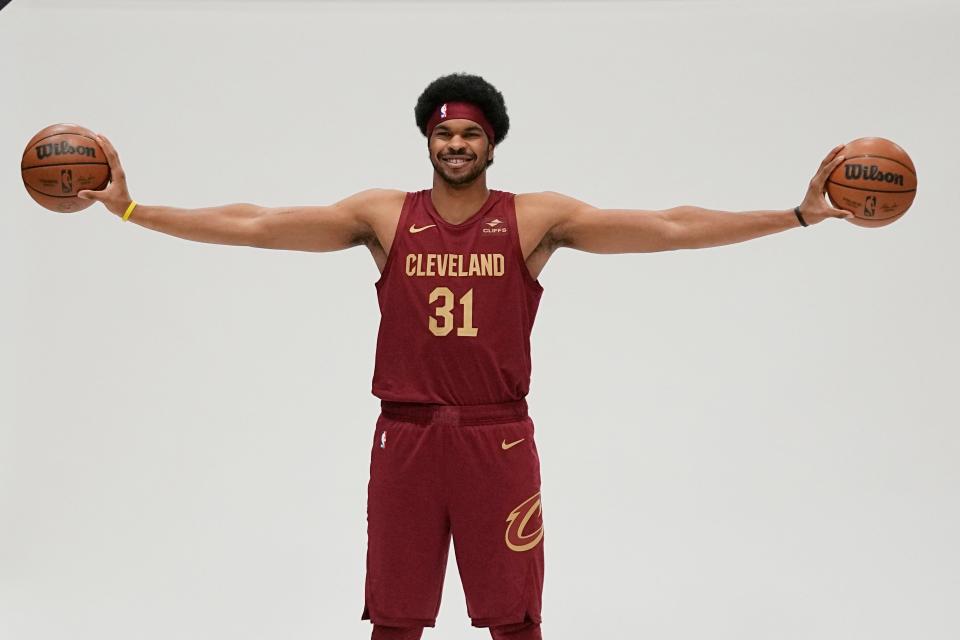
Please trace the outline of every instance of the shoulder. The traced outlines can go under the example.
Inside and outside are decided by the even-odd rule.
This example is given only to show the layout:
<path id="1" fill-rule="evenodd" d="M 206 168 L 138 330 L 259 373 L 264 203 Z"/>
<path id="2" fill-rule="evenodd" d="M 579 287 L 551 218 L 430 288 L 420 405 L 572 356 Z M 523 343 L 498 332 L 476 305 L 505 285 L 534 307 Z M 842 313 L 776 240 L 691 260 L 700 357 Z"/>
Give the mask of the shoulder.
<path id="1" fill-rule="evenodd" d="M 395 189 L 371 188 L 354 194 L 336 203 L 337 206 L 355 211 L 359 213 L 402 206 L 407 192 Z"/>
<path id="2" fill-rule="evenodd" d="M 360 222 L 365 229 L 363 241 L 368 242 L 382 233 L 382 229 L 391 228 L 395 225 L 403 206 L 407 193 L 406 191 L 396 189 L 370 188 L 356 193 L 338 202 L 334 205 L 344 211 L 352 218 Z"/>
<path id="3" fill-rule="evenodd" d="M 350 246 L 369 243 L 377 238 L 382 228 L 389 225 L 392 218 L 394 226 L 406 196 L 405 190 L 373 188 L 354 193 L 328 206 L 299 208 L 309 212 L 311 218 L 326 221 L 331 220 L 349 231 L 351 239 Z M 317 217 L 311 214 L 323 213 Z"/>
<path id="4" fill-rule="evenodd" d="M 517 194 L 515 198 L 516 206 L 532 213 L 551 212 L 568 213 L 593 207 L 585 202 L 569 196 L 553 191 L 536 192 Z"/>
<path id="5" fill-rule="evenodd" d="M 516 194 L 515 204 L 518 218 L 534 221 L 545 230 L 545 237 L 558 246 L 563 244 L 564 225 L 585 212 L 595 209 L 592 205 L 567 195 L 552 191 Z"/>

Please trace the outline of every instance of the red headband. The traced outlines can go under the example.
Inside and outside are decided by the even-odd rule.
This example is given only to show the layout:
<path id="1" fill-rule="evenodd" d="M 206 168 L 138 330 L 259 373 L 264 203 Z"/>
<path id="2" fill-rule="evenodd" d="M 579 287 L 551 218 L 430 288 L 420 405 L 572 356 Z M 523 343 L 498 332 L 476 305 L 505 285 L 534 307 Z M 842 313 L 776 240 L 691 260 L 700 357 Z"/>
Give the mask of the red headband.
<path id="1" fill-rule="evenodd" d="M 491 144 L 495 144 L 495 138 L 492 126 L 488 122 L 481 109 L 472 103 L 464 102 L 447 102 L 437 107 L 434 113 L 429 120 L 427 126 L 427 136 L 430 137 L 434 128 L 442 121 L 453 119 L 467 119 L 477 123 L 485 131 Z"/>

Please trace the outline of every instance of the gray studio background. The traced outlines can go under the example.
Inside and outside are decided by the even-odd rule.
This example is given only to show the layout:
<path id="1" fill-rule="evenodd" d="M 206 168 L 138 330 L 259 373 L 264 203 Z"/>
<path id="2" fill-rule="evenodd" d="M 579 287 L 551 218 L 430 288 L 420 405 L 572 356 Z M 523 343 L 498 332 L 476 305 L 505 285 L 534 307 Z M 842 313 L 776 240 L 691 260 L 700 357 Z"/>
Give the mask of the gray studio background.
<path id="1" fill-rule="evenodd" d="M 165 640 L 369 638 L 370 624 L 362 621 L 366 486 L 377 401 L 370 393 L 377 325 L 376 267 L 366 248 L 317 255 L 193 243 L 122 222 L 97 204 L 77 215 L 48 213 L 27 197 L 16 168 L 27 139 L 49 123 L 75 122 L 107 134 L 118 147 L 135 200 L 192 208 L 244 201 L 266 205 L 328 204 L 367 187 L 428 188 L 432 171 L 411 111 L 420 92 L 433 78 L 455 71 L 478 72 L 504 92 L 513 127 L 488 175 L 491 188 L 518 191 L 556 190 L 607 208 L 661 209 L 685 203 L 732 211 L 793 208 L 829 148 L 864 135 L 888 136 L 909 150 L 918 168 L 919 193 L 911 212 L 890 227 L 867 230 L 836 219 L 729 247 L 655 254 L 599 255 L 560 249 L 539 278 L 545 289 L 534 331 L 531 406 L 542 463 L 546 564 L 544 638 L 947 640 L 960 636 L 958 344 L 956 174 L 960 8 L 950 2 L 640 2 L 576 3 L 84 2 L 15 0 L 0 13 L 2 341 L 0 459 L 0 637 L 15 640 Z M 470 628 L 452 552 L 438 624 L 424 638 L 485 639 L 488 631 Z"/>

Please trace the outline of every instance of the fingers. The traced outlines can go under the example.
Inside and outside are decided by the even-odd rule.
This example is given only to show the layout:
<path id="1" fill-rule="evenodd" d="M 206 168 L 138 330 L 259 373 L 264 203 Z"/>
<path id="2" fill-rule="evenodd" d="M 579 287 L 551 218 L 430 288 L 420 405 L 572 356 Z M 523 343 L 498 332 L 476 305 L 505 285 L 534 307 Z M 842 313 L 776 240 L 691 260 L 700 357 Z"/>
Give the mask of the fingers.
<path id="1" fill-rule="evenodd" d="M 834 149 L 825 161 L 821 166 L 817 173 L 811 181 L 810 186 L 822 192 L 825 188 L 826 181 L 829 176 L 845 159 L 845 155 L 832 155 L 837 153 L 838 149 Z M 832 156 L 832 160 L 828 159 Z"/>
<path id="2" fill-rule="evenodd" d="M 834 208 L 830 208 L 830 213 L 831 217 L 846 219 L 854 216 L 853 212 L 846 210 Z"/>
<path id="3" fill-rule="evenodd" d="M 95 137 L 106 155 L 111 174 L 111 181 L 116 182 L 120 182 L 125 180 L 125 175 L 122 168 L 117 151 L 104 134 L 96 133 Z"/>
<path id="4" fill-rule="evenodd" d="M 822 168 L 828 164 L 831 160 L 840 150 L 846 146 L 845 144 L 840 144 L 835 147 L 831 150 L 820 164 L 820 168 Z"/>
<path id="5" fill-rule="evenodd" d="M 77 193 L 77 197 L 81 199 L 98 201 L 103 203 L 109 207 L 109 203 L 115 200 L 127 199 L 127 191 L 124 172 L 116 150 L 104 134 L 95 133 L 94 136 L 104 153 L 110 170 L 109 183 L 104 189 L 98 191 L 88 190 L 82 190 Z"/>
<path id="6" fill-rule="evenodd" d="M 833 160 L 828 163 L 822 168 L 820 172 L 823 176 L 825 178 L 830 175 L 831 172 L 845 160 L 845 155 L 837 155 Z"/>

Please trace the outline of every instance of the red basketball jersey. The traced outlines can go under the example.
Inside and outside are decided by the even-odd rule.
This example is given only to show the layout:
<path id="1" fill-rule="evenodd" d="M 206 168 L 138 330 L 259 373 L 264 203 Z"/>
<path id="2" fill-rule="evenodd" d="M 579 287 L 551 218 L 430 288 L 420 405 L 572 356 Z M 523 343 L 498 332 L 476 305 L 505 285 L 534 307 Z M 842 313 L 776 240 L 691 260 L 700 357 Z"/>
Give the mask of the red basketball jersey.
<path id="1" fill-rule="evenodd" d="M 372 387 L 372 394 L 383 400 L 457 405 L 499 403 L 525 398 L 529 390 L 531 364 L 529 339 L 543 288 L 530 274 L 524 261 L 518 235 L 513 193 L 490 190 L 488 199 L 476 213 L 460 224 L 450 224 L 438 214 L 431 200 L 431 190 L 407 193 L 400 215 L 397 230 L 380 279 L 375 283 L 381 314 Z"/>

